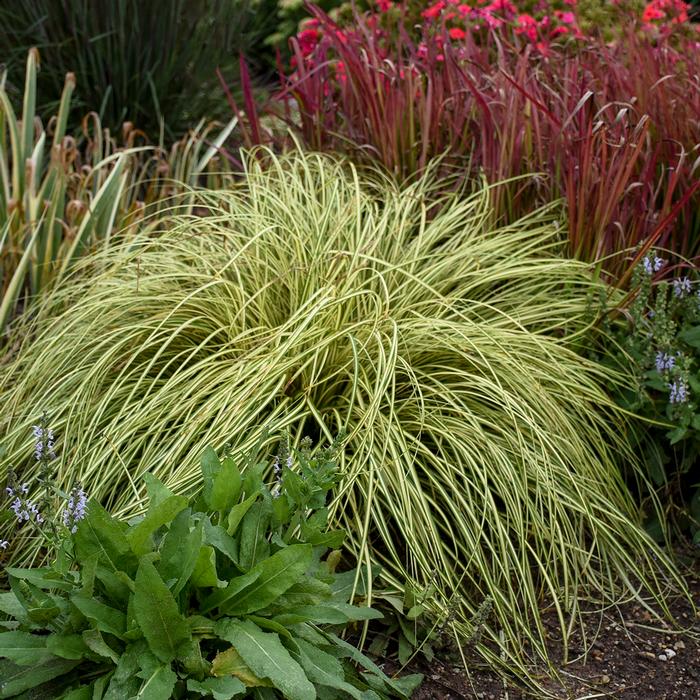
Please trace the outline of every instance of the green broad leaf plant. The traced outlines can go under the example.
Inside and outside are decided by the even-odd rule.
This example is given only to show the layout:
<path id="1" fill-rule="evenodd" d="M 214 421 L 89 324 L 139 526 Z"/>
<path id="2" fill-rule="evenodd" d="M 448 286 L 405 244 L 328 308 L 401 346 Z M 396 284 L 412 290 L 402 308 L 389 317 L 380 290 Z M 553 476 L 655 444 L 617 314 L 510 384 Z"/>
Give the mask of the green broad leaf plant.
<path id="1" fill-rule="evenodd" d="M 335 573 L 345 532 L 328 529 L 326 500 L 336 481 L 336 443 L 329 448 L 312 452 L 308 441 L 293 449 L 285 438 L 275 461 L 272 488 L 264 480 L 269 464 L 252 453 L 241 461 L 208 447 L 201 458 L 203 489 L 191 499 L 173 493 L 153 475 L 144 476 L 150 503 L 145 514 L 125 524 L 92 501 L 73 535 L 62 540 L 51 566 L 27 569 L 7 568 L 10 590 L 0 594 L 0 679 L 0 698 L 20 697 L 104 700 L 190 698 L 287 698 L 291 700 L 408 698 L 421 677 L 390 679 L 372 661 L 338 635 L 350 623 L 381 617 L 375 610 L 350 604 L 356 572 Z"/>
<path id="2" fill-rule="evenodd" d="M 633 271 L 630 295 L 631 301 L 616 324 L 606 323 L 607 334 L 618 350 L 609 355 L 632 380 L 617 390 L 615 398 L 621 406 L 642 418 L 632 436 L 635 448 L 645 466 L 649 483 L 663 504 L 664 512 L 676 535 L 696 547 L 700 545 L 700 403 L 700 277 L 697 267 L 686 266 L 674 275 L 665 277 L 667 262 L 652 250 Z M 663 522 L 655 514 L 647 524 L 647 529 L 656 540 L 664 541 Z"/>

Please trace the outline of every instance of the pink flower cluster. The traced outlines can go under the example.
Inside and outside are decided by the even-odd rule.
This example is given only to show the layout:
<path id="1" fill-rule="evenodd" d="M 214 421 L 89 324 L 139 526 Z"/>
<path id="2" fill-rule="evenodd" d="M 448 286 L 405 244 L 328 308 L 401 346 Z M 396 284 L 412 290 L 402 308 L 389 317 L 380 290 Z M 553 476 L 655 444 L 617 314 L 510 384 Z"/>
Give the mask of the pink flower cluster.
<path id="1" fill-rule="evenodd" d="M 548 53 L 550 42 L 560 37 L 569 35 L 578 38 L 583 38 L 574 11 L 570 10 L 552 8 L 553 3 L 546 0 L 540 0 L 535 6 L 533 13 L 521 12 L 512 0 L 476 0 L 476 4 L 470 5 L 458 0 L 439 0 L 421 12 L 421 17 L 428 23 L 435 23 L 436 28 L 443 25 L 447 27 L 449 37 L 454 41 L 465 39 L 469 31 L 491 30 L 510 27 L 514 32 L 530 41 L 541 54 Z M 576 0 L 563 0 L 563 6 L 575 7 Z"/>
<path id="2" fill-rule="evenodd" d="M 647 3 L 642 16 L 642 20 L 645 24 L 649 24 L 670 22 L 673 24 L 679 24 L 688 21 L 688 12 L 690 8 L 690 4 L 681 0 L 653 0 Z"/>
<path id="3" fill-rule="evenodd" d="M 461 42 L 471 35 L 478 38 L 483 31 L 508 30 L 530 43 L 542 56 L 550 55 L 552 42 L 568 38 L 580 40 L 586 38 L 578 23 L 576 0 L 530 0 L 526 2 L 510 0 L 435 0 L 421 11 L 423 40 L 418 46 L 418 55 L 424 57 L 432 53 L 438 61 L 444 61 L 444 41 Z M 651 29 L 665 28 L 688 21 L 689 4 L 683 0 L 651 0 L 645 7 L 641 20 L 645 27 Z M 352 26 L 343 28 L 332 27 L 313 18 L 306 21 L 297 36 L 298 54 L 292 58 L 292 67 L 297 66 L 299 53 L 306 64 L 311 59 L 325 32 L 331 31 L 343 43 L 353 32 Z M 405 21 L 407 7 L 399 0 L 374 0 L 376 11 L 366 16 L 366 26 L 388 41 L 396 28 L 396 22 Z M 341 81 L 345 78 L 344 66 L 340 62 L 337 73 Z M 519 10 L 518 4 L 527 6 L 529 12 Z M 622 0 L 611 0 L 616 3 Z"/>

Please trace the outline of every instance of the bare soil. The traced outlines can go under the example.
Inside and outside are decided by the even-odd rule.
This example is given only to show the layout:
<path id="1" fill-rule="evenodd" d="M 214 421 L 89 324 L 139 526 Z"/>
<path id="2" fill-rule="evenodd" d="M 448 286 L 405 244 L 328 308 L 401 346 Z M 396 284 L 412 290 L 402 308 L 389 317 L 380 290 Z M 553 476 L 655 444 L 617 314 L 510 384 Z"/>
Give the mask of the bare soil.
<path id="1" fill-rule="evenodd" d="M 642 606 L 631 603 L 605 612 L 586 615 L 586 633 L 589 640 L 594 641 L 585 655 L 580 633 L 575 634 L 570 643 L 569 663 L 563 663 L 557 622 L 553 615 L 544 614 L 546 628 L 550 633 L 550 657 L 557 671 L 558 679 L 544 676 L 540 681 L 550 697 L 561 699 L 613 698 L 617 700 L 700 700 L 700 611 L 693 609 L 686 600 L 681 598 L 670 601 L 670 610 L 682 629 L 668 625 L 660 626 Z M 402 671 L 425 674 L 424 684 L 413 694 L 413 700 L 445 699 L 522 700 L 543 699 L 543 692 L 532 693 L 503 678 L 474 659 L 467 659 L 468 671 L 462 667 L 436 661 L 430 664 L 418 661 Z M 687 574 L 687 580 L 696 608 L 700 608 L 700 566 Z"/>

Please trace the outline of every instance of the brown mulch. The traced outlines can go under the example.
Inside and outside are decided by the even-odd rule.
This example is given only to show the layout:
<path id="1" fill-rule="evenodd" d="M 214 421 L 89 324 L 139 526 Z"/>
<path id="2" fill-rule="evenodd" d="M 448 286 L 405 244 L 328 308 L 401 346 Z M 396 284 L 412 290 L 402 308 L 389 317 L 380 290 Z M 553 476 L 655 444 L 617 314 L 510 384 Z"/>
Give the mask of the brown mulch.
<path id="1" fill-rule="evenodd" d="M 585 657 L 580 633 L 575 633 L 570 643 L 568 664 L 562 662 L 561 645 L 557 643 L 558 626 L 554 615 L 545 614 L 544 622 L 551 635 L 550 657 L 559 675 L 559 680 L 543 677 L 541 683 L 551 697 L 566 700 L 589 698 L 613 698 L 617 700 L 700 700 L 700 611 L 693 610 L 684 598 L 670 601 L 670 608 L 682 631 L 668 625 L 663 627 L 640 605 L 632 603 L 601 613 L 587 615 L 585 624 L 589 641 L 594 640 Z M 434 661 L 430 664 L 417 661 L 401 673 L 424 673 L 424 684 L 412 695 L 412 700 L 473 700 L 542 700 L 544 694 L 525 691 L 513 682 L 505 680 L 492 670 L 480 668 L 476 659 L 467 659 L 469 671 L 465 671 L 464 666 Z M 688 575 L 687 582 L 696 607 L 700 609 L 700 568 L 696 567 L 695 572 Z"/>

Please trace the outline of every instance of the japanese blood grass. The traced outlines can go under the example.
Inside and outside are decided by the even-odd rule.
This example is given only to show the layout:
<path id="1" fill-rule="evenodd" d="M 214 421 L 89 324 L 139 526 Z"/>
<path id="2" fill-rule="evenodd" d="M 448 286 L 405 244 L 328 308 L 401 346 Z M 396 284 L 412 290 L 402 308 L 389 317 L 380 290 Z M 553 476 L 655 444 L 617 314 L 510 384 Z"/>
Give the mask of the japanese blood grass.
<path id="1" fill-rule="evenodd" d="M 666 582 L 675 580 L 672 565 L 639 526 L 636 509 L 618 471 L 618 458 L 627 452 L 624 423 L 602 388 L 617 378 L 574 351 L 586 329 L 592 283 L 584 264 L 559 257 L 561 234 L 550 206 L 503 228 L 493 224 L 488 187 L 472 195 L 440 194 L 429 176 L 401 189 L 379 175 L 358 175 L 351 167 L 326 156 L 292 154 L 279 159 L 268 153 L 262 160 L 248 159 L 246 180 L 231 191 L 200 194 L 208 217 L 173 216 L 159 236 L 139 237 L 84 259 L 69 279 L 45 297 L 29 339 L 0 379 L 0 400 L 7 457 L 28 480 L 37 468 L 29 463 L 31 421 L 46 408 L 63 457 L 58 469 L 59 484 L 80 479 L 83 487 L 115 513 L 128 517 L 144 507 L 139 477 L 149 471 L 180 493 L 199 487 L 198 458 L 207 444 L 249 447 L 241 438 L 260 425 L 288 426 L 298 434 L 348 429 L 341 487 L 331 510 L 336 523 L 349 531 L 349 547 L 363 565 L 380 562 L 387 586 L 435 586 L 434 611 L 444 610 L 454 594 L 455 629 L 468 634 L 468 619 L 487 595 L 493 597 L 495 614 L 484 629 L 484 640 L 502 640 L 503 655 L 483 652 L 526 674 L 525 657 L 545 658 L 544 633 L 538 610 L 545 599 L 554 601 L 563 630 L 579 621 L 577 595 L 590 595 L 608 602 L 648 589 L 659 599 Z M 26 561 L 32 554 L 30 542 L 12 558 Z"/>

